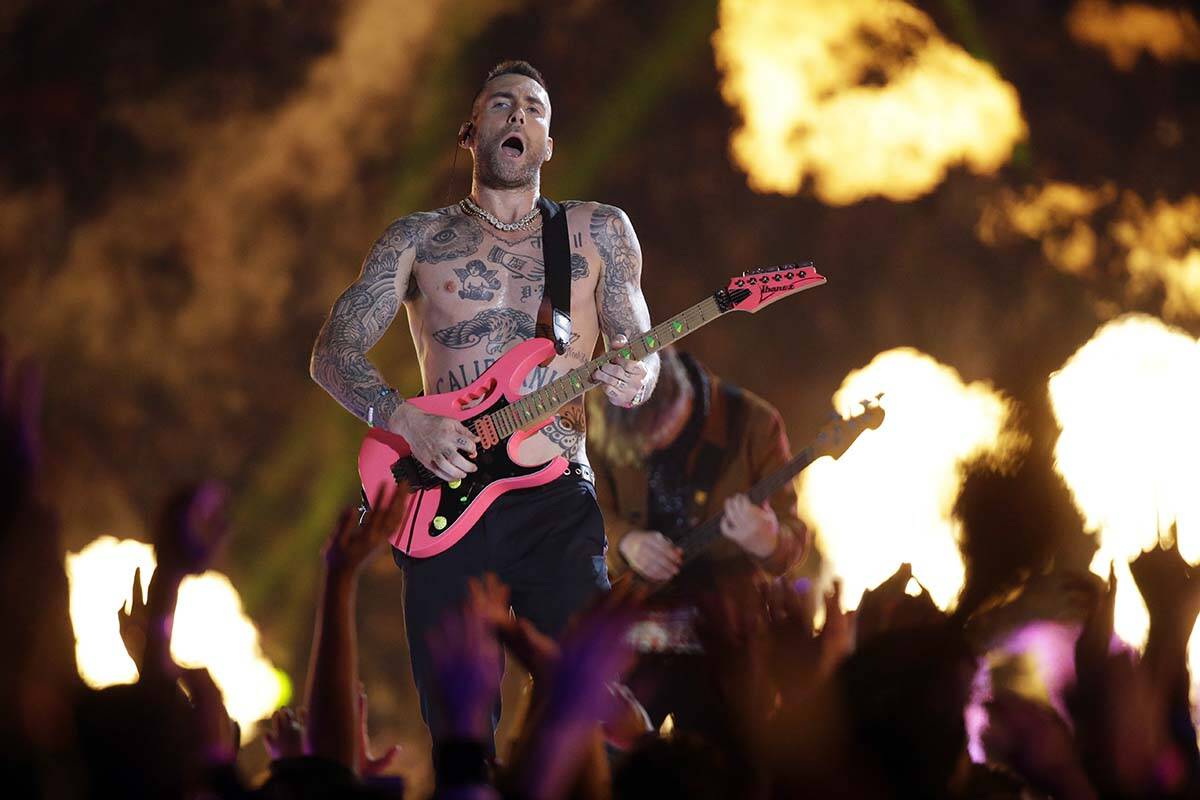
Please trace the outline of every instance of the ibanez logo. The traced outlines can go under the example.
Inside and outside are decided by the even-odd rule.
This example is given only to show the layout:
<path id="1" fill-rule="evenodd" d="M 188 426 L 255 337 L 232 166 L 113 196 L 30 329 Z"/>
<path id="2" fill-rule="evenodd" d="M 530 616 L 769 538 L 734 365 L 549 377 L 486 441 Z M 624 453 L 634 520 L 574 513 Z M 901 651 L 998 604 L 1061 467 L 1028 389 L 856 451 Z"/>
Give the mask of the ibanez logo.
<path id="1" fill-rule="evenodd" d="M 768 295 L 776 293 L 790 291 L 793 287 L 790 285 L 774 285 L 764 284 L 759 286 L 760 294 L 760 299 Z"/>

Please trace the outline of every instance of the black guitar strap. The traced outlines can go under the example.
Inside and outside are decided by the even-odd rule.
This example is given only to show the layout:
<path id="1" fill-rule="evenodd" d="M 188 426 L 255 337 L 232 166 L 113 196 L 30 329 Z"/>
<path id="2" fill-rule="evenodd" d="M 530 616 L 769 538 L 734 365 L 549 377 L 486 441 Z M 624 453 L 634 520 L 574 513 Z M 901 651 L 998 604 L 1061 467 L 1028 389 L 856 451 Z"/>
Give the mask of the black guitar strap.
<path id="1" fill-rule="evenodd" d="M 543 220 L 542 245 L 545 267 L 543 300 L 538 315 L 536 335 L 554 340 L 557 353 L 562 356 L 571 340 L 570 300 L 571 296 L 571 259 L 566 211 L 563 206 L 541 195 L 538 201 Z"/>

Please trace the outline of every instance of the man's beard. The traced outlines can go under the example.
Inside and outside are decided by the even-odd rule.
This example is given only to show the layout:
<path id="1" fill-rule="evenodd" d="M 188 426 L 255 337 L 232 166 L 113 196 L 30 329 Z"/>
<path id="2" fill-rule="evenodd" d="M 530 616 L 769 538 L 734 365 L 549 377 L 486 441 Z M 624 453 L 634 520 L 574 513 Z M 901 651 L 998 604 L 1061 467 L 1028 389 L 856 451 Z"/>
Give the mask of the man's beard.
<path id="1" fill-rule="evenodd" d="M 545 150 L 535 152 L 531 143 L 521 159 L 514 163 L 503 155 L 500 143 L 510 135 L 506 134 L 492 145 L 482 149 L 476 162 L 476 177 L 479 183 L 487 188 L 508 190 L 527 188 L 537 186 L 541 165 L 544 161 Z"/>

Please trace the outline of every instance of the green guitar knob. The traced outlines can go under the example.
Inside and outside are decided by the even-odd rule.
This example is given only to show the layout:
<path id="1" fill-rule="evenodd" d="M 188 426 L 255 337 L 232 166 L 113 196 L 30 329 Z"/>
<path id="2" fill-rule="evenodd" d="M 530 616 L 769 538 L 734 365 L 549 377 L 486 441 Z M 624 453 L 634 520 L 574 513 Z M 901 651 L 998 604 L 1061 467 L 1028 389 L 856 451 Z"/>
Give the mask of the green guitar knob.
<path id="1" fill-rule="evenodd" d="M 457 479 L 448 483 L 448 487 L 451 489 L 457 489 L 462 483 L 461 479 Z"/>
<path id="2" fill-rule="evenodd" d="M 440 531 L 446 528 L 448 521 L 444 516 L 439 515 L 433 518 L 433 526 L 436 530 Z"/>

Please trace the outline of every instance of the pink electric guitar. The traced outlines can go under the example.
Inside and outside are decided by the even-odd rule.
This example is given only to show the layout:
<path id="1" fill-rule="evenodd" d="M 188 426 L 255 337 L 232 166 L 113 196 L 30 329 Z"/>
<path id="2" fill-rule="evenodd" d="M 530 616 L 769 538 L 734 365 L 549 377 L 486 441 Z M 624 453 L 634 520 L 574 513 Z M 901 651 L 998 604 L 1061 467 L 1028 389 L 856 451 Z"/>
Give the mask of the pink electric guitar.
<path id="1" fill-rule="evenodd" d="M 614 357 L 640 359 L 679 340 L 730 310 L 754 312 L 784 297 L 826 283 L 810 262 L 757 269 L 732 278 L 725 288 L 638 337 L 626 347 L 612 350 L 550 383 L 523 396 L 518 392 L 529 373 L 555 356 L 554 342 L 541 338 L 528 339 L 507 352 L 469 386 L 458 391 L 413 398 L 407 401 L 424 411 L 459 420 L 480 438 L 476 459 L 477 471 L 458 481 L 444 482 L 413 457 L 404 437 L 375 427 L 367 434 L 359 453 L 359 474 L 367 497 L 375 498 L 379 491 L 404 479 L 411 487 L 403 522 L 390 538 L 392 545 L 413 558 L 431 557 L 451 548 L 470 530 L 493 501 L 507 491 L 546 484 L 564 474 L 568 461 L 562 455 L 540 464 L 523 464 L 516 457 L 520 444 L 550 422 L 559 409 L 600 384 L 591 381 L 591 374 Z"/>

